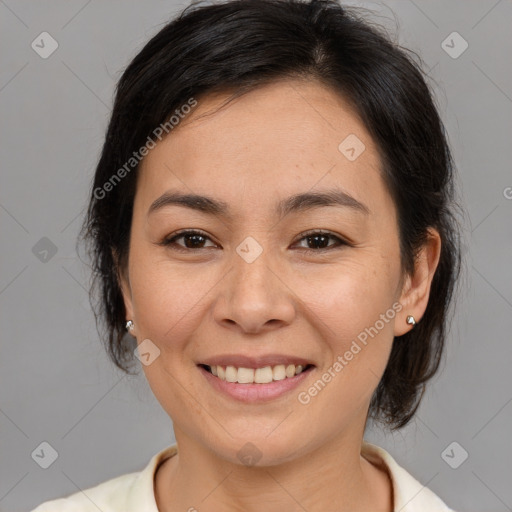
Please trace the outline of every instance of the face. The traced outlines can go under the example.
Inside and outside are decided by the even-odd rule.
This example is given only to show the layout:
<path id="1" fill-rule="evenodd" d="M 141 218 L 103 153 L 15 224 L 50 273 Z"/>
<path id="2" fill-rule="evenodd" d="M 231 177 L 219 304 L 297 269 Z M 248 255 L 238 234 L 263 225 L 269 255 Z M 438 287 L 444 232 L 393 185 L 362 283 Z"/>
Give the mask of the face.
<path id="1" fill-rule="evenodd" d="M 249 441 L 257 448 L 261 462 L 271 465 L 284 462 L 340 438 L 358 437 L 363 430 L 370 400 L 386 366 L 394 337 L 406 331 L 400 303 L 402 290 L 397 220 L 394 204 L 382 180 L 377 149 L 361 121 L 338 95 L 316 82 L 283 81 L 255 90 L 205 118 L 198 115 L 215 110 L 228 96 L 206 96 L 181 123 L 146 156 L 141 165 L 134 204 L 129 256 L 123 287 L 127 317 L 135 322 L 134 336 L 149 354 L 143 369 L 154 394 L 173 421 L 177 440 L 180 435 L 222 458 L 238 463 Z M 214 361 L 251 369 L 300 362 L 308 369 L 295 377 L 266 384 L 224 383 L 199 365 Z M 175 200 L 180 193 L 206 196 L 215 202 L 186 204 Z M 282 377 L 282 369 L 272 369 L 272 376 Z M 227 360 L 229 355 L 254 359 Z M 235 371 L 236 380 L 249 374 Z M 268 370 L 258 372 L 265 380 Z M 289 199 L 304 194 L 301 201 Z"/>

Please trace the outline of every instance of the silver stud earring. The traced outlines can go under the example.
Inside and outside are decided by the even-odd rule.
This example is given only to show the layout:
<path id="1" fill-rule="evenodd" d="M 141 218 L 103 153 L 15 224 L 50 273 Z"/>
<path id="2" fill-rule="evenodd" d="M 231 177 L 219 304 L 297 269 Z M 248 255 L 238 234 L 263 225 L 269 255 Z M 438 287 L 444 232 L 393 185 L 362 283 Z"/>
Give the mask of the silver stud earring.
<path id="1" fill-rule="evenodd" d="M 128 320 L 126 324 L 126 328 L 128 331 L 132 331 L 134 327 L 134 324 L 132 320 Z"/>
<path id="2" fill-rule="evenodd" d="M 413 326 L 416 324 L 415 318 L 411 315 L 408 315 L 406 319 L 406 323 Z"/>

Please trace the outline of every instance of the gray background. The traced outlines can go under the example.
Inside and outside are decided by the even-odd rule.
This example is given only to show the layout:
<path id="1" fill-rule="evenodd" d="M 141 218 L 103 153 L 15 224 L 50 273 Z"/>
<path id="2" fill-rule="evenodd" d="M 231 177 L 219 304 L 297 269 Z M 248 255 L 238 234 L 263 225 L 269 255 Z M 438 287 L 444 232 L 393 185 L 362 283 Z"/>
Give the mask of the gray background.
<path id="1" fill-rule="evenodd" d="M 1 156 L 0 220 L 2 229 L 0 300 L 2 345 L 0 363 L 0 511 L 27 511 L 45 500 L 76 492 L 118 475 L 142 469 L 153 454 L 174 441 L 170 421 L 153 396 L 142 374 L 135 378 L 125 377 L 111 366 L 98 339 L 87 296 L 88 273 L 75 252 L 75 242 L 111 106 L 115 81 L 142 44 L 186 4 L 169 1 L 59 1 L 35 2 L 0 0 L 1 68 L 0 72 Z M 357 2 L 374 10 L 378 22 L 388 25 L 401 44 L 420 53 L 430 73 L 458 166 L 460 195 L 468 212 L 465 237 L 466 274 L 449 341 L 445 365 L 431 385 L 414 422 L 394 436 L 368 431 L 367 439 L 383 446 L 412 474 L 460 512 L 512 510 L 511 376 L 512 286 L 512 193 L 511 152 L 512 75 L 510 70 L 512 11 L 511 1 L 417 1 Z M 51 56 L 44 60 L 30 46 L 42 31 L 48 31 L 60 46 Z M 45 440 L 58 452 L 58 459 L 47 469 L 42 469 L 30 455 Z M 449 56 L 440 44 L 456 30 L 470 45 L 457 59 Z M 460 460 L 465 449 L 470 457 L 455 470 L 440 455 L 453 441 L 457 441 L 451 460 Z M 38 242 L 46 236 L 57 249 L 56 254 L 40 252 L 49 241 Z M 460 40 L 448 44 L 460 49 Z"/>

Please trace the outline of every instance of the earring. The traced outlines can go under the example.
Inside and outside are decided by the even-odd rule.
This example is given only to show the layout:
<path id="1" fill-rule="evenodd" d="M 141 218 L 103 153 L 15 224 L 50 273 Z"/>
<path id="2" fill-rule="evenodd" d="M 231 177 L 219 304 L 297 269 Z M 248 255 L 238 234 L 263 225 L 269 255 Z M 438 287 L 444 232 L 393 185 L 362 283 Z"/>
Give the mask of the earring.
<path id="1" fill-rule="evenodd" d="M 406 323 L 413 326 L 417 323 L 412 315 L 408 315 L 406 319 Z"/>
<path id="2" fill-rule="evenodd" d="M 126 325 L 126 329 L 130 331 L 132 331 L 134 327 L 134 324 L 132 320 L 128 320 L 130 321 L 127 321 Z"/>

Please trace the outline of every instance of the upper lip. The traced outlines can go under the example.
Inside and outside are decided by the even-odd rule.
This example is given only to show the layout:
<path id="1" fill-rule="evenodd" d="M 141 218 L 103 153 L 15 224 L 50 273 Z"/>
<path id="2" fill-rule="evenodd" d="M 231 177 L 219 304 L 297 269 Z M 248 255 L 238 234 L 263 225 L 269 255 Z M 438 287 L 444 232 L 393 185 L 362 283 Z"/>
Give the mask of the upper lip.
<path id="1" fill-rule="evenodd" d="M 210 366 L 232 366 L 238 368 L 262 368 L 267 366 L 286 365 L 292 364 L 305 366 L 312 365 L 311 361 L 292 355 L 274 354 L 270 354 L 258 356 L 252 356 L 229 354 L 224 355 L 219 355 L 203 360 L 198 364 L 202 364 Z"/>

